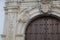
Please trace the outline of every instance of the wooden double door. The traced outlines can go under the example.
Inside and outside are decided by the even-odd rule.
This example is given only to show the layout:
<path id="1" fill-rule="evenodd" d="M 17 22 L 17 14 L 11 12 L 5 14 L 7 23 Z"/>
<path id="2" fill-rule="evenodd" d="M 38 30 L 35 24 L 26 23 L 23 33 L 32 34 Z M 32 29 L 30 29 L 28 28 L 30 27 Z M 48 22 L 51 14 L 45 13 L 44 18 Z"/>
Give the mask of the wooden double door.
<path id="1" fill-rule="evenodd" d="M 57 19 L 53 17 L 41 17 L 43 18 L 38 18 L 32 21 L 31 22 L 27 27 L 26 29 L 25 36 L 25 40 L 60 40 L 60 20 Z"/>

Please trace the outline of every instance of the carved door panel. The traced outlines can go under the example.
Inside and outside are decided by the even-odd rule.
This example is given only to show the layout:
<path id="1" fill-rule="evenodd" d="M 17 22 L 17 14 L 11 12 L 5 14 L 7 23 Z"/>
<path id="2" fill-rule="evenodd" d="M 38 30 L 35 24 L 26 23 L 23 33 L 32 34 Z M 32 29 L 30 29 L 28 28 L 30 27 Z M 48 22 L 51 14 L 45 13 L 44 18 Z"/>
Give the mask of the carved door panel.
<path id="1" fill-rule="evenodd" d="M 25 33 L 25 40 L 60 40 L 60 21 L 58 19 L 51 17 L 41 17 L 43 18 L 38 18 L 31 22 L 28 26 Z"/>

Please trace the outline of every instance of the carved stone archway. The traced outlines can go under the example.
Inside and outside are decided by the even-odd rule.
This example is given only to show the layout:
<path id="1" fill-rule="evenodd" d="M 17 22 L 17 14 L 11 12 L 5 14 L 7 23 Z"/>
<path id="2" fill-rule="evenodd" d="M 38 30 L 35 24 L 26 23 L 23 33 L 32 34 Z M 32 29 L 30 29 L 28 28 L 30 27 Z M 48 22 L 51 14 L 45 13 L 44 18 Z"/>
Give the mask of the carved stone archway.
<path id="1" fill-rule="evenodd" d="M 54 21 L 56 21 L 57 20 L 59 23 L 60 24 L 60 17 L 57 16 L 52 14 L 42 14 L 35 17 L 34 17 L 30 20 L 30 22 L 27 24 L 26 31 L 25 31 L 25 39 L 24 40 L 28 40 L 29 38 L 28 39 L 26 37 L 29 37 L 29 35 L 26 34 L 31 34 L 31 35 L 34 34 L 34 31 L 33 32 L 31 31 L 31 32 L 29 32 L 30 29 L 29 30 L 27 28 L 30 28 L 31 26 L 29 26 L 30 24 L 33 25 L 33 22 L 34 24 L 37 24 L 34 22 L 34 20 L 37 20 L 38 18 L 42 18 L 42 19 L 45 17 L 45 19 L 48 19 L 48 21 L 45 22 L 49 22 L 49 21 L 52 21 L 52 19 L 54 19 L 55 18 L 55 20 Z M 31 29 L 32 30 L 33 29 L 34 30 L 35 27 Z M 51 20 L 49 20 L 49 18 L 51 18 Z M 30 38 L 33 37 L 31 36 Z M 34 38 L 31 39 L 33 40 Z M 48 24 L 49 26 L 50 24 Z M 58 38 L 56 40 L 59 39 Z M 54 29 L 51 29 L 54 30 Z M 56 34 L 54 33 L 54 34 Z M 40 19 L 41 20 L 41 19 Z M 57 22 L 56 22 L 57 23 Z M 44 24 L 44 23 L 43 24 Z M 51 23 L 52 24 L 52 23 Z M 39 24 L 38 24 L 39 25 Z M 54 26 L 54 25 L 53 26 Z M 33 27 L 33 26 L 32 26 Z M 58 32 L 57 32 L 58 33 Z M 38 33 L 37 33 L 38 34 Z M 58 34 L 57 34 L 58 35 Z M 36 36 L 35 36 L 36 37 Z M 39 37 L 39 36 L 38 36 Z M 43 39 L 42 39 L 43 40 Z M 53 39 L 52 40 L 53 40 Z"/>

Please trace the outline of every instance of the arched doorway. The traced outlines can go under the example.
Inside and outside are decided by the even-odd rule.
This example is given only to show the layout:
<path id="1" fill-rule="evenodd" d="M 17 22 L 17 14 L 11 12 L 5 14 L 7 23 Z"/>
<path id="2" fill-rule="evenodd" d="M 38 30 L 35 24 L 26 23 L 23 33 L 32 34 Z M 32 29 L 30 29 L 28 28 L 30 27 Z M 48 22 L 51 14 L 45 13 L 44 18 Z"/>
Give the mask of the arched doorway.
<path id="1" fill-rule="evenodd" d="M 25 34 L 25 40 L 60 40 L 60 20 L 54 17 L 49 16 L 45 16 L 43 17 L 39 17 L 31 21 L 26 29 Z"/>

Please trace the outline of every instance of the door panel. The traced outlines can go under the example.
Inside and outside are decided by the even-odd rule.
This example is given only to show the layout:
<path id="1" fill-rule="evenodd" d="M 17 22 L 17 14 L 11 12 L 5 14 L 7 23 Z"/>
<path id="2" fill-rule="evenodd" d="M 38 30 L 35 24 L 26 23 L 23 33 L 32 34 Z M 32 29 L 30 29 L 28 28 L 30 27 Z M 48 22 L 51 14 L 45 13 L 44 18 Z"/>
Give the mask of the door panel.
<path id="1" fill-rule="evenodd" d="M 58 19 L 51 17 L 41 17 L 43 18 L 38 18 L 31 22 L 28 26 L 25 33 L 25 40 L 60 40 L 60 21 Z"/>

